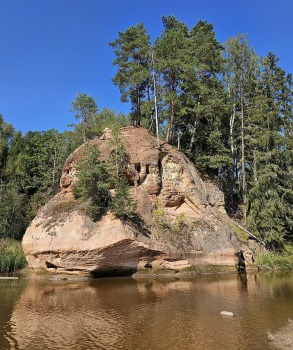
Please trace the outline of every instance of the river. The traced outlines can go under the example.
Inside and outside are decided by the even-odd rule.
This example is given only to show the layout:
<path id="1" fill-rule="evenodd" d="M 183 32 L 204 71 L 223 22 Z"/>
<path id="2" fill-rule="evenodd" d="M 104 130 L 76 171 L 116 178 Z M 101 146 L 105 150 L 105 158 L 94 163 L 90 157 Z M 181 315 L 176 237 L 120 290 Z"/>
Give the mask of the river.
<path id="1" fill-rule="evenodd" d="M 118 278 L 83 281 L 36 279 L 0 280 L 0 350 L 7 350 L 41 350 L 52 349 L 88 350 L 92 349 L 159 350 L 187 349 L 202 350 L 267 350 L 269 346 L 268 334 L 287 324 L 289 318 L 293 318 L 293 273 L 261 273 L 242 275 L 233 274 L 221 275 L 204 275 L 191 278 L 175 279 L 154 277 L 146 279 Z M 220 311 L 229 311 L 234 313 L 234 317 L 220 317 Z"/>

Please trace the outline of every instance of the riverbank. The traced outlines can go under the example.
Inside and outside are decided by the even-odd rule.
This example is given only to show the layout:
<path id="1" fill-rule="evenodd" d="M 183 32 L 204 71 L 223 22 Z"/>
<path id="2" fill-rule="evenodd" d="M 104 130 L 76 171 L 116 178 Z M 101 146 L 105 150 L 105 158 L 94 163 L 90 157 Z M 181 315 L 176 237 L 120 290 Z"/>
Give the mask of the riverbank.
<path id="1" fill-rule="evenodd" d="M 23 251 L 22 247 L 21 242 L 13 239 L 3 238 L 1 239 L 0 240 L 0 272 L 3 273 L 7 273 L 12 272 L 23 269 L 26 265 L 27 264 Z"/>
<path id="2" fill-rule="evenodd" d="M 284 350 L 293 349 L 293 322 L 290 318 L 288 324 L 288 325 L 282 328 L 274 334 L 270 333 L 268 335 L 269 339 L 271 342 L 272 348 L 278 350 Z"/>

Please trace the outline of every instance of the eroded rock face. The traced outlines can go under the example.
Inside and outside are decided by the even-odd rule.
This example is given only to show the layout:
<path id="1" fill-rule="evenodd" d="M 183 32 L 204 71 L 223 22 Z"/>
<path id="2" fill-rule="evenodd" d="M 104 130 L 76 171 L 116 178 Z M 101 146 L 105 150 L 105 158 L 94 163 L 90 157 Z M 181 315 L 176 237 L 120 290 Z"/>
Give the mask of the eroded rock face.
<path id="1" fill-rule="evenodd" d="M 87 217 L 72 196 L 72 189 L 76 179 L 75 165 L 82 156 L 83 144 L 67 158 L 60 181 L 60 193 L 56 196 L 40 211 L 27 230 L 23 240 L 23 247 L 30 266 L 36 269 L 42 268 L 57 271 L 82 271 L 100 274 L 123 274 L 145 269 L 180 269 L 199 264 L 235 264 L 235 252 L 240 248 L 230 228 L 229 219 L 225 211 L 223 194 L 212 182 L 204 182 L 195 168 L 187 158 L 168 144 L 161 142 L 160 150 L 156 146 L 156 139 L 143 128 L 126 127 L 120 130 L 120 137 L 125 146 L 129 161 L 127 175 L 132 195 L 138 204 L 139 220 L 131 224 L 122 221 L 109 212 L 99 221 L 94 223 Z M 111 130 L 106 129 L 102 136 L 92 141 L 99 147 L 101 161 L 107 157 L 107 143 L 111 136 Z"/>

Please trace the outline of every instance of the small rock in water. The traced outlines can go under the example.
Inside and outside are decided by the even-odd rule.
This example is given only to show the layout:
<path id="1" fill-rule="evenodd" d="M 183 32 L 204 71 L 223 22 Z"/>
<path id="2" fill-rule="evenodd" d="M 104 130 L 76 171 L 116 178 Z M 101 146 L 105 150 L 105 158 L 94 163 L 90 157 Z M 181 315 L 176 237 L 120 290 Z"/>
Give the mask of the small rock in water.
<path id="1" fill-rule="evenodd" d="M 223 316 L 233 317 L 235 315 L 231 312 L 225 311 L 221 311 L 220 315 Z"/>

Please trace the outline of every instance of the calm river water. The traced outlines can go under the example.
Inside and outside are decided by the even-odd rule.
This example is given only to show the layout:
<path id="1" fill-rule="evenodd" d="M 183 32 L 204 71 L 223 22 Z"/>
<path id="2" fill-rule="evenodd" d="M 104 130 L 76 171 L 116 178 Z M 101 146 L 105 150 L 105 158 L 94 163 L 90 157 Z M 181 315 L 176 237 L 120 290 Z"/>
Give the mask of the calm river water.
<path id="1" fill-rule="evenodd" d="M 245 276 L 231 275 L 210 275 L 181 279 L 150 279 L 136 280 L 129 278 L 105 279 L 79 282 L 69 281 L 53 281 L 34 279 L 0 280 L 0 349 L 56 350 L 63 349 L 77 350 L 104 349 L 137 350 L 141 349 L 164 350 L 180 349 L 217 350 L 267 350 L 269 346 L 267 331 L 274 331 L 287 324 L 289 317 L 293 319 L 293 273 L 258 273 Z M 222 310 L 234 312 L 234 317 L 226 318 L 219 315 Z"/>

